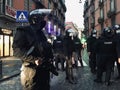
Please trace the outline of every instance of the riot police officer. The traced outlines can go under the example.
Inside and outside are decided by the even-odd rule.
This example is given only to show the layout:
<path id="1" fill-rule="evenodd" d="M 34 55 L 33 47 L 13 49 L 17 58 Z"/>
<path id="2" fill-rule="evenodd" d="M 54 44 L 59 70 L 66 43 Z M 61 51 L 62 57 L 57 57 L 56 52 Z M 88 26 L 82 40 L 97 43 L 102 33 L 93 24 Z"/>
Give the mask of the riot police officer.
<path id="1" fill-rule="evenodd" d="M 115 25 L 111 28 L 114 30 L 115 34 L 115 39 L 117 43 L 117 47 L 116 45 L 117 51 L 117 55 L 119 59 L 120 57 L 120 25 Z M 117 64 L 118 76 L 114 79 L 119 80 L 120 78 L 120 64 L 118 59 L 116 59 Z"/>
<path id="2" fill-rule="evenodd" d="M 57 35 L 56 39 L 53 41 L 53 48 L 55 56 L 55 65 L 58 71 L 59 69 L 59 64 L 58 66 L 59 62 L 61 65 L 61 69 L 64 71 L 65 70 L 64 65 L 65 59 L 64 55 L 63 51 L 64 53 L 63 43 L 63 39 L 61 35 Z"/>
<path id="3" fill-rule="evenodd" d="M 107 86 L 111 84 L 111 81 L 110 83 L 112 69 L 114 65 L 114 61 L 116 60 L 116 43 L 114 39 L 114 35 L 113 31 L 110 27 L 106 27 L 103 31 L 102 35 L 101 36 L 97 41 L 96 46 L 96 50 L 97 60 L 96 58 L 97 62 L 97 73 L 96 77 L 97 77 L 94 81 L 98 83 L 102 83 L 102 78 L 103 72 L 106 72 L 105 77 L 105 83 Z"/>
<path id="4" fill-rule="evenodd" d="M 23 90 L 50 90 L 50 83 L 49 85 L 50 77 L 50 71 L 57 75 L 58 74 L 55 70 L 54 66 L 52 64 L 53 53 L 52 52 L 51 46 L 47 41 L 47 39 L 42 30 L 45 27 L 47 18 L 46 16 L 52 11 L 48 9 L 37 9 L 32 11 L 31 10 L 29 17 L 29 21 L 30 25 L 26 26 L 21 26 L 17 28 L 13 43 L 14 56 L 19 57 L 22 61 L 23 62 L 22 64 L 20 77 L 21 79 L 21 83 L 23 87 Z"/>
<path id="5" fill-rule="evenodd" d="M 66 60 L 66 81 L 67 79 L 70 83 L 75 84 L 76 82 L 75 80 L 74 82 L 73 71 L 73 64 L 72 60 L 73 56 L 73 52 L 75 52 L 74 42 L 73 39 L 73 35 L 74 33 L 72 29 L 70 29 L 66 31 L 66 35 L 64 37 L 64 45 Z"/>
<path id="6" fill-rule="evenodd" d="M 79 38 L 77 32 L 76 35 L 74 37 L 74 41 L 75 53 L 75 67 L 78 67 L 78 60 L 80 63 L 82 68 L 83 66 L 82 57 L 81 56 L 82 44 Z"/>
<path id="7" fill-rule="evenodd" d="M 91 31 L 91 35 L 90 36 L 87 40 L 87 49 L 89 56 L 89 65 L 92 73 L 95 74 L 96 72 L 96 57 L 95 48 L 95 44 L 97 40 L 96 36 L 97 38 L 97 31 L 94 29 L 95 30 Z"/>

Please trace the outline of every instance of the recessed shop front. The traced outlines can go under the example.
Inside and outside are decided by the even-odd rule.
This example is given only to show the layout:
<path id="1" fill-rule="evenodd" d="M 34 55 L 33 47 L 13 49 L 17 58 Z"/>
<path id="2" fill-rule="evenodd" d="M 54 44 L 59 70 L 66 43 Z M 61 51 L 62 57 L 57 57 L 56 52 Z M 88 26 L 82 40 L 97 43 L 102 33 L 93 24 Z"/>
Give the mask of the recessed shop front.
<path id="1" fill-rule="evenodd" d="M 12 44 L 13 42 L 13 37 L 12 32 L 13 34 L 12 30 L 4 29 L 1 28 L 0 31 L 0 57 L 13 56 Z"/>

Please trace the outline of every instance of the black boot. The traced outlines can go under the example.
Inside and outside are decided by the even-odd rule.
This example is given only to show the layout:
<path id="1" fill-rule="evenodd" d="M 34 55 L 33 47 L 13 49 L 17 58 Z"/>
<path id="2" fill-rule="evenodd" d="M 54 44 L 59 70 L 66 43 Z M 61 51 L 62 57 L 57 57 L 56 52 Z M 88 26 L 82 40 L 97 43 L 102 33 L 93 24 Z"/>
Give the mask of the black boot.
<path id="1" fill-rule="evenodd" d="M 98 83 L 102 83 L 102 80 L 100 79 L 95 79 L 94 82 Z"/>
<path id="2" fill-rule="evenodd" d="M 58 73 L 56 69 L 53 64 L 50 64 L 49 69 L 49 71 L 53 73 L 54 75 L 58 76 Z"/>

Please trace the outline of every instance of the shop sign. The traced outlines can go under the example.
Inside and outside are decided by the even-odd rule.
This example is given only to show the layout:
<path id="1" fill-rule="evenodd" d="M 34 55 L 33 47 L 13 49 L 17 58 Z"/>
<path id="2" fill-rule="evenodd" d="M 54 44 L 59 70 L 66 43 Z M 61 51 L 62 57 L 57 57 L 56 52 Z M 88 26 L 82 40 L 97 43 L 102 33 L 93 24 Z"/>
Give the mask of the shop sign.
<path id="1" fill-rule="evenodd" d="M 13 32 L 10 30 L 6 29 L 2 29 L 2 32 L 5 34 L 11 34 Z"/>
<path id="2" fill-rule="evenodd" d="M 16 10 L 13 8 L 7 5 L 5 7 L 5 14 L 11 17 L 16 18 Z"/>

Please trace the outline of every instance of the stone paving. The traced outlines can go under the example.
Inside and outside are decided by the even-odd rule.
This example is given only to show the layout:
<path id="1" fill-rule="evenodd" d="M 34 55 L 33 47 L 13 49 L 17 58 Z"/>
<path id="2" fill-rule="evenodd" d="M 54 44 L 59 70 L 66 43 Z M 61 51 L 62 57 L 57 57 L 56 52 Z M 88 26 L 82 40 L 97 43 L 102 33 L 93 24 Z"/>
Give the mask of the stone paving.
<path id="1" fill-rule="evenodd" d="M 0 82 L 0 90 L 22 90 L 22 87 L 21 87 L 19 75 L 18 76 L 8 79 L 4 81 Z"/>
<path id="2" fill-rule="evenodd" d="M 98 84 L 92 81 L 95 79 L 95 75 L 91 74 L 88 64 L 88 60 L 86 59 L 84 63 L 84 67 L 79 67 L 78 71 L 77 69 L 77 73 L 78 83 L 76 84 L 72 84 L 68 83 L 65 79 L 65 72 L 59 71 L 59 76 L 57 76 L 51 75 L 51 80 L 50 84 L 51 86 L 51 90 L 120 90 L 120 80 L 116 81 L 114 80 L 114 76 L 115 78 L 117 74 L 116 67 L 114 73 L 112 73 L 112 77 L 111 82 L 112 80 L 112 85 L 110 86 L 105 86 L 105 84 L 104 83 L 100 84 Z M 13 56 L 12 58 L 8 58 L 4 59 L 3 64 L 3 77 L 8 77 L 12 75 L 20 72 L 21 61 L 17 59 L 14 59 L 13 61 Z M 16 76 L 11 78 L 10 78 L 0 81 L 0 90 L 22 90 L 22 87 L 21 87 L 19 75 Z M 84 56 L 83 60 L 85 58 Z"/>
<path id="3" fill-rule="evenodd" d="M 65 79 L 65 72 L 59 71 L 59 76 L 53 76 L 52 75 L 50 84 L 51 86 L 51 90 L 120 90 L 120 81 L 114 81 L 114 73 L 112 76 L 112 80 L 113 82 L 111 86 L 105 86 L 103 82 L 103 84 L 98 84 L 93 82 L 93 81 L 95 77 L 95 75 L 91 74 L 88 66 L 83 67 L 85 68 L 79 68 L 77 72 L 78 72 L 78 83 L 76 84 L 72 84 L 68 83 Z M 19 75 L 15 77 L 14 77 L 0 83 L 0 90 L 22 90 L 22 88 L 20 82 Z"/>
<path id="4" fill-rule="evenodd" d="M 20 72 L 21 63 L 22 63 L 20 59 L 13 57 L 9 57 L 5 58 L 1 58 L 2 62 L 2 78 L 0 78 L 0 81 L 8 78 L 11 77 L 18 75 Z"/>
<path id="5" fill-rule="evenodd" d="M 106 86 L 103 82 L 102 84 L 98 84 L 92 81 L 95 79 L 95 75 L 91 74 L 88 65 L 87 67 L 81 68 L 79 68 L 78 73 L 78 83 L 76 84 L 72 84 L 68 83 L 65 79 L 65 75 L 61 76 L 57 82 L 52 85 L 51 86 L 51 90 L 56 90 L 57 87 L 57 90 L 120 90 L 120 81 L 115 81 L 114 78 L 115 74 L 114 76 L 115 72 L 112 76 L 111 82 L 112 81 L 113 82 L 111 86 Z M 64 72 L 63 74 L 65 74 Z"/>

